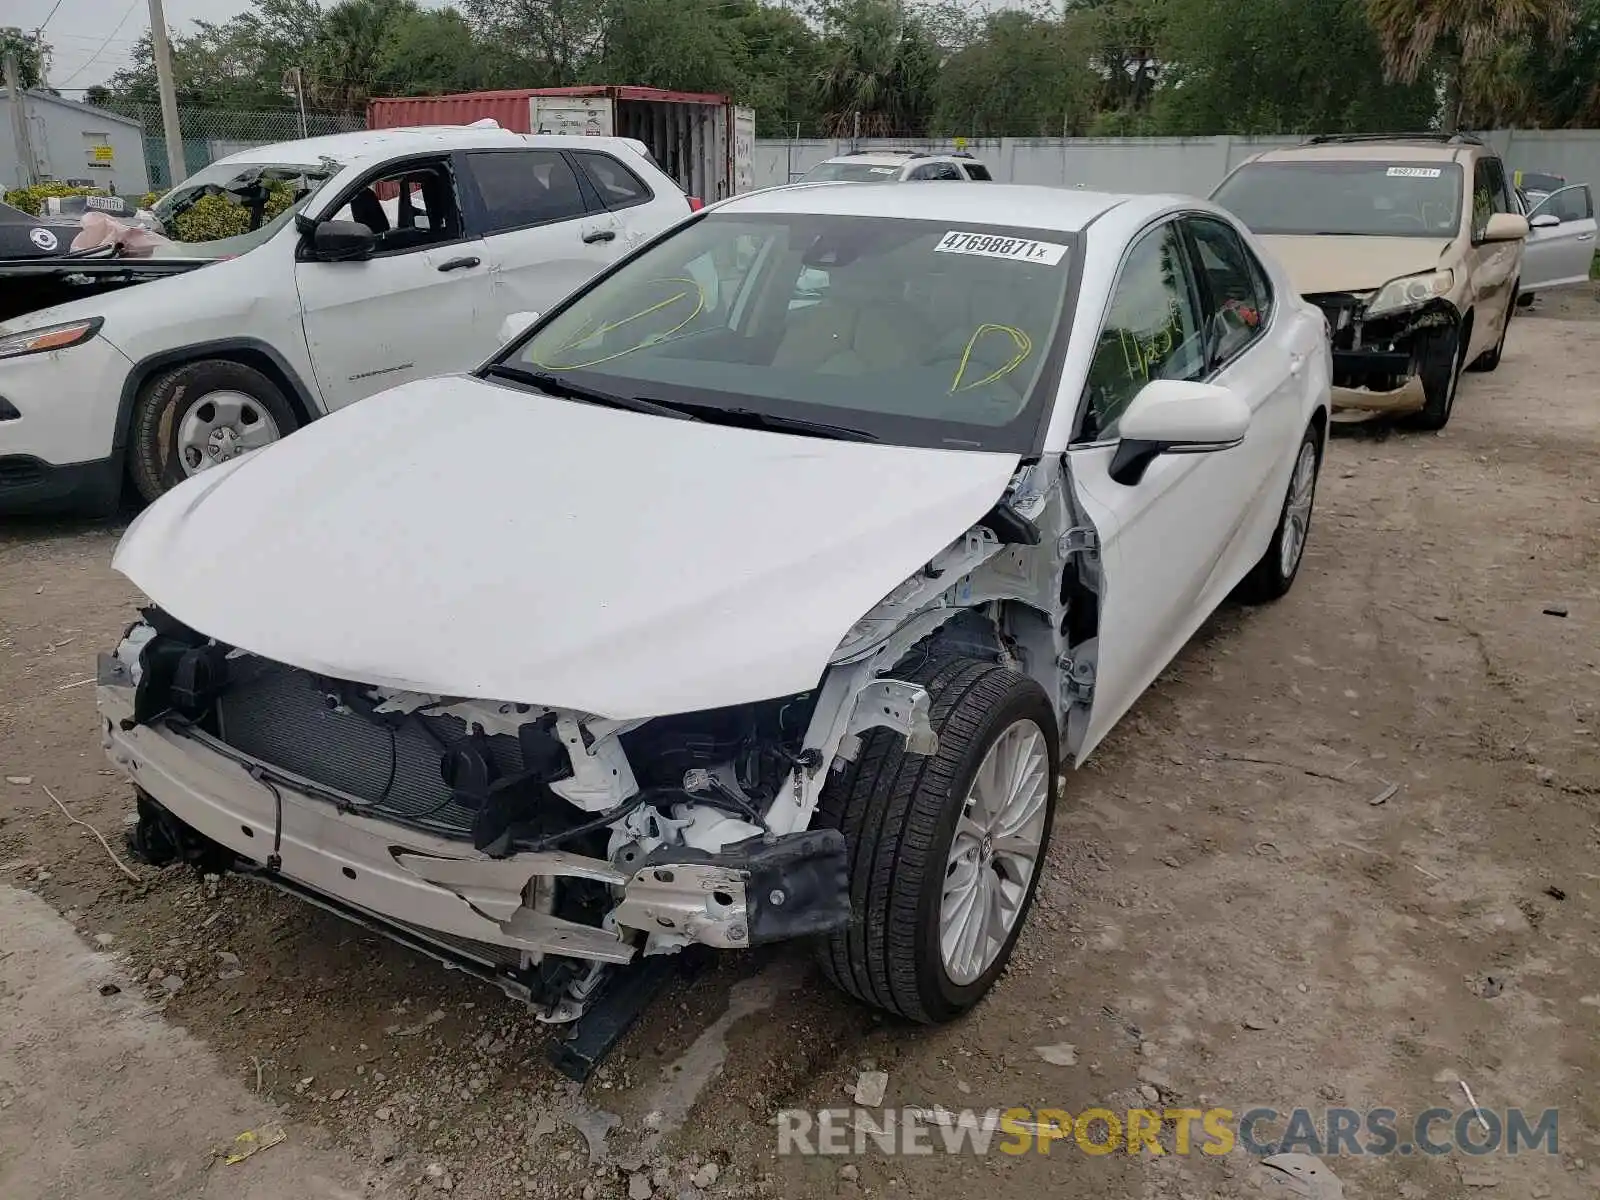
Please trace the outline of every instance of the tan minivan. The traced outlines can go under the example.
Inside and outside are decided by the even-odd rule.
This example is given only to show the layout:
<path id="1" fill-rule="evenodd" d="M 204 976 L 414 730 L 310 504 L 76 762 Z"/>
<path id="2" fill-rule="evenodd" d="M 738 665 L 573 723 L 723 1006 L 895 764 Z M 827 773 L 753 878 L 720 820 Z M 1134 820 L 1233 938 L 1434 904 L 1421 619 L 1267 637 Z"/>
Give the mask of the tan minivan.
<path id="1" fill-rule="evenodd" d="M 1282 262 L 1301 293 L 1325 312 L 1334 353 L 1334 409 L 1349 417 L 1375 413 L 1407 414 L 1419 428 L 1440 429 L 1449 421 L 1462 368 L 1490 371 L 1498 365 L 1516 298 L 1528 223 L 1511 192 L 1503 162 L 1490 147 L 1469 135 L 1319 136 L 1300 146 L 1264 152 L 1237 167 L 1211 196 L 1238 216 Z"/>

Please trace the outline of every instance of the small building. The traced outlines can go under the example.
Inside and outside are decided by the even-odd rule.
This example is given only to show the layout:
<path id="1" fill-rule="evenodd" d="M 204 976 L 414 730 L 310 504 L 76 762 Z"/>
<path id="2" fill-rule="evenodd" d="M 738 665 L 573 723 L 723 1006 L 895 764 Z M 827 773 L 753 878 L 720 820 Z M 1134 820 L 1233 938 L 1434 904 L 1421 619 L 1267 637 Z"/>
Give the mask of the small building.
<path id="1" fill-rule="evenodd" d="M 28 90 L 20 95 L 35 164 L 42 179 L 95 187 L 122 195 L 140 196 L 150 190 L 142 127 L 138 121 L 97 107 L 59 97 L 40 90 Z M 0 87 L 0 189 L 10 189 L 28 182 L 9 93 Z"/>

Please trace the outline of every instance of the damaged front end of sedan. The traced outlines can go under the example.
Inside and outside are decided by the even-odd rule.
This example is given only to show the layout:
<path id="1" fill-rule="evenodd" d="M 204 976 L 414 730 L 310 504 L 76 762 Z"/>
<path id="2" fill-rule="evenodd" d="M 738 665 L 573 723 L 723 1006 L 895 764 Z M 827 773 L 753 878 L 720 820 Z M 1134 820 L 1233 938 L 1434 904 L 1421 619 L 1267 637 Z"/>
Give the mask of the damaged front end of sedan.
<path id="1" fill-rule="evenodd" d="M 1074 514 L 1062 476 L 1024 464 L 995 508 L 886 595 L 845 633 L 812 690 L 755 702 L 646 718 L 615 719 L 569 708 L 421 693 L 324 675 L 222 643 L 152 605 L 99 663 L 98 700 L 106 752 L 137 788 L 139 819 L 129 838 L 140 858 L 158 865 L 181 860 L 249 873 L 497 985 L 555 1025 L 576 1022 L 603 998 L 610 981 L 691 948 L 738 949 L 841 931 L 855 919 L 845 831 L 817 818 L 824 792 L 883 730 L 913 757 L 938 752 L 930 692 L 906 666 L 951 653 L 1002 665 L 1038 680 L 1070 726 L 1085 721 L 1095 659 L 1096 539 Z M 604 1052 L 605 1045 L 556 1062 L 580 1078 Z"/>

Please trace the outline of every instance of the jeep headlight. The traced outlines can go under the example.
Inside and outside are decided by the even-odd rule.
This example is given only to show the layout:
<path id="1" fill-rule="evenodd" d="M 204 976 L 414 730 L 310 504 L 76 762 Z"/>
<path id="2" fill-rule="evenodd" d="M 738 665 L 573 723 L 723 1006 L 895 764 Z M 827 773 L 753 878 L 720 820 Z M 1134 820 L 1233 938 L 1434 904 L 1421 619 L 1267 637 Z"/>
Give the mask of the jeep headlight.
<path id="1" fill-rule="evenodd" d="M 1448 295 L 1454 284 L 1453 272 L 1448 268 L 1393 279 L 1381 287 L 1366 308 L 1365 316 L 1372 317 L 1418 307 L 1436 298 Z"/>
<path id="2" fill-rule="evenodd" d="M 77 321 L 15 332 L 9 332 L 0 327 L 0 360 L 75 346 L 94 337 L 103 323 L 101 318 L 96 317 Z"/>

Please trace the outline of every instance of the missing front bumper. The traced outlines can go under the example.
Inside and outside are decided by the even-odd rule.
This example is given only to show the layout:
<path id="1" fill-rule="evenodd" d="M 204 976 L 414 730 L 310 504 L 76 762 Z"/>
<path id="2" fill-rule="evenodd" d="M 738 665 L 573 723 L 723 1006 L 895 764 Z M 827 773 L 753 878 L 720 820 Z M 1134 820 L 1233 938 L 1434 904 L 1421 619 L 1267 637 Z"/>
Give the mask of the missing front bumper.
<path id="1" fill-rule="evenodd" d="M 844 840 L 836 830 L 819 830 L 741 843 L 714 854 L 678 846 L 658 848 L 640 867 L 623 869 L 604 859 L 557 850 L 490 858 L 476 853 L 464 842 L 397 825 L 330 800 L 327 790 L 241 758 L 202 732 L 133 721 L 134 692 L 107 662 L 97 694 L 108 756 L 142 792 L 198 837 L 326 906 L 400 928 L 445 946 L 489 947 L 500 957 L 529 966 L 548 956 L 621 965 L 644 953 L 670 952 L 694 943 L 733 949 L 844 927 L 850 916 Z M 544 902 L 556 884 L 600 888 L 617 905 L 603 928 L 560 917 Z"/>

